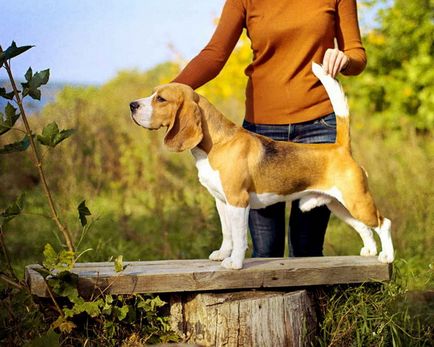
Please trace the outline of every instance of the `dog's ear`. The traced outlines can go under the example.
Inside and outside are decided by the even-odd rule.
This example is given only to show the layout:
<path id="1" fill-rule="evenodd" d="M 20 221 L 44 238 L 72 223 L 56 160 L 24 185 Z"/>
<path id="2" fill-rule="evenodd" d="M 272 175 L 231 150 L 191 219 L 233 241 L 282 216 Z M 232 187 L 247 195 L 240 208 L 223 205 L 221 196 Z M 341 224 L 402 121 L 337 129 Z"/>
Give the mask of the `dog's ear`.
<path id="1" fill-rule="evenodd" d="M 163 141 L 170 151 L 175 151 L 179 152 L 193 148 L 199 144 L 203 137 L 201 125 L 201 111 L 197 103 L 199 96 L 193 92 L 193 96 L 185 97 L 182 104 L 173 118 Z"/>

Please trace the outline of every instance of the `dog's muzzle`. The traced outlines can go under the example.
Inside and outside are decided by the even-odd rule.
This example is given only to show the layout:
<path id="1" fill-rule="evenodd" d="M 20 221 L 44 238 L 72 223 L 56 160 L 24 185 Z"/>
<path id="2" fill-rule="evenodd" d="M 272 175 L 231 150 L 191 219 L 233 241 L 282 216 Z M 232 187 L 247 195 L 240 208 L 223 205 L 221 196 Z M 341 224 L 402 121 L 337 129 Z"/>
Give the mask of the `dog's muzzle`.
<path id="1" fill-rule="evenodd" d="M 140 106 L 140 104 L 138 102 L 134 101 L 130 103 L 130 109 L 133 114 Z"/>
<path id="2" fill-rule="evenodd" d="M 131 115 L 130 113 L 131 118 L 134 122 L 136 124 L 140 126 L 142 126 L 135 118 L 135 114 L 138 109 L 140 108 L 140 104 L 138 102 L 134 101 L 130 103 L 130 105 Z"/>

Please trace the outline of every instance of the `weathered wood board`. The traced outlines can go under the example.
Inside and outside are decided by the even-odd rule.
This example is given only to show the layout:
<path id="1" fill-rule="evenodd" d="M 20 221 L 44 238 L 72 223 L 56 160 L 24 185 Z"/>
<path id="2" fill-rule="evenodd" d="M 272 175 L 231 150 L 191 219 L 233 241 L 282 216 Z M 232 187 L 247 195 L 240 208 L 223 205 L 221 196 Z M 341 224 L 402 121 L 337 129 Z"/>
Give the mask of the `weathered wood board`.
<path id="1" fill-rule="evenodd" d="M 114 264 L 110 262 L 98 263 L 77 263 L 72 271 L 79 276 L 79 290 L 85 295 L 92 292 L 97 288 L 105 290 L 105 292 L 114 294 L 196 292 L 241 289 L 292 287 L 349 283 L 359 283 L 373 281 L 384 281 L 390 279 L 390 266 L 379 262 L 376 257 L 346 256 L 334 257 L 276 258 L 258 258 L 246 259 L 244 268 L 240 270 L 228 270 L 221 267 L 219 262 L 214 262 L 207 260 L 176 260 L 125 262 L 126 267 L 122 272 L 116 273 L 114 269 Z M 45 281 L 36 270 L 40 265 L 28 265 L 26 269 L 26 277 L 31 288 L 32 294 L 42 297 L 48 297 Z"/>

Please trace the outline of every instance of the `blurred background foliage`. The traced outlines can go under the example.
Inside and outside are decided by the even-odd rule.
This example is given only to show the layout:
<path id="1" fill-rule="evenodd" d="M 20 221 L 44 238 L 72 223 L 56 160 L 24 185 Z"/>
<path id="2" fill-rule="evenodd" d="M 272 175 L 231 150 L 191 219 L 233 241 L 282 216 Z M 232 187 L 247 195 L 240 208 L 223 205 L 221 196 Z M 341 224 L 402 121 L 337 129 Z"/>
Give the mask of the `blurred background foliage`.
<path id="1" fill-rule="evenodd" d="M 75 225 L 74 236 L 76 240 L 82 239 L 78 250 L 91 248 L 96 251 L 84 253 L 80 261 L 102 261 L 122 253 L 125 260 L 181 258 L 204 258 L 221 243 L 220 227 L 213 200 L 197 180 L 197 173 L 190 153 L 169 153 L 162 144 L 163 131 L 152 133 L 136 126 L 130 119 L 128 105 L 131 100 L 149 95 L 154 87 L 174 78 L 185 62 L 175 61 L 160 64 L 147 71 L 121 71 L 114 79 L 99 87 L 64 87 L 54 100 L 30 118 L 37 133 L 43 125 L 55 120 L 61 128 L 75 128 L 78 132 L 54 151 L 44 149 L 47 175 L 63 214 L 67 216 L 69 225 Z M 432 288 L 434 212 L 434 191 L 432 182 L 434 145 L 432 140 L 434 129 L 434 11 L 433 0 L 396 1 L 384 4 L 378 14 L 377 25 L 364 34 L 363 40 L 368 56 L 368 67 L 361 76 L 342 79 L 352 110 L 352 137 L 355 158 L 369 171 L 371 188 L 383 213 L 393 221 L 393 235 L 398 258 L 405 259 L 404 273 L 412 277 L 410 289 Z M 55 237 L 38 182 L 38 177 L 26 152 L 2 156 L 0 163 L 0 181 L 1 209 L 25 190 L 25 214 L 8 224 L 5 229 L 6 243 L 10 249 L 16 269 L 22 274 L 24 265 L 41 261 L 43 246 Z M 243 36 L 221 74 L 217 78 L 198 90 L 219 108 L 229 118 L 240 125 L 244 111 L 245 68 L 251 60 L 249 40 Z M 338 220 L 332 218 L 325 244 L 325 255 L 347 255 L 359 253 L 361 242 L 355 232 Z M 82 230 L 75 208 L 84 198 L 92 214 L 92 222 Z M 3 144 L 18 134 L 12 131 L 0 139 Z M 363 1 L 360 14 L 365 6 L 378 5 L 379 1 Z"/>

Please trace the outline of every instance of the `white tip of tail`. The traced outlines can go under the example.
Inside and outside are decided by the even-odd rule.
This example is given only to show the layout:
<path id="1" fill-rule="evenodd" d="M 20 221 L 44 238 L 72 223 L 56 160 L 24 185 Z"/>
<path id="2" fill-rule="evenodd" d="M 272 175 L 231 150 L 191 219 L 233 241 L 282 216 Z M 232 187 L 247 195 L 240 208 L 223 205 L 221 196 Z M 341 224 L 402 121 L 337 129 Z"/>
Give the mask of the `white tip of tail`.
<path id="1" fill-rule="evenodd" d="M 314 62 L 312 62 L 312 72 L 314 73 L 317 78 L 321 79 L 322 77 L 326 77 L 328 76 L 325 72 L 321 65 Z M 329 77 L 331 78 L 330 75 Z"/>
<path id="2" fill-rule="evenodd" d="M 325 73 L 321 65 L 316 63 L 312 62 L 312 71 L 314 74 L 321 82 L 325 88 L 328 95 L 331 101 L 334 111 L 337 116 L 343 117 L 347 117 L 349 114 L 349 109 L 345 95 L 343 90 L 339 82 L 328 74 Z"/>

